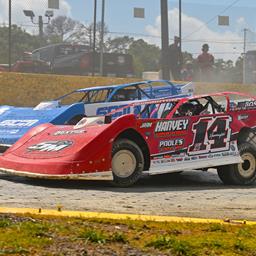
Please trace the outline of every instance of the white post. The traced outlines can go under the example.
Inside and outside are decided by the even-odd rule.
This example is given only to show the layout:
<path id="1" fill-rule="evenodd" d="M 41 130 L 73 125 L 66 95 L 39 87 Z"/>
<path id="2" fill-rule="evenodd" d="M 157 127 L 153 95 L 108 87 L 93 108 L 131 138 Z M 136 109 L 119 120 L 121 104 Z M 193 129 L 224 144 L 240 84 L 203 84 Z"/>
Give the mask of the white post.
<path id="1" fill-rule="evenodd" d="M 105 16 L 105 0 L 102 0 L 102 13 L 101 24 L 101 28 L 100 45 L 100 74 L 102 77 L 104 73 L 103 71 L 103 67 L 104 57 L 103 59 L 104 51 L 104 28 L 105 20 L 104 22 Z"/>
<path id="2" fill-rule="evenodd" d="M 246 28 L 242 31 L 244 31 L 244 40 L 243 55 L 243 84 L 247 83 L 246 82 L 246 60 L 245 62 L 246 56 L 246 36 L 247 30 Z"/>

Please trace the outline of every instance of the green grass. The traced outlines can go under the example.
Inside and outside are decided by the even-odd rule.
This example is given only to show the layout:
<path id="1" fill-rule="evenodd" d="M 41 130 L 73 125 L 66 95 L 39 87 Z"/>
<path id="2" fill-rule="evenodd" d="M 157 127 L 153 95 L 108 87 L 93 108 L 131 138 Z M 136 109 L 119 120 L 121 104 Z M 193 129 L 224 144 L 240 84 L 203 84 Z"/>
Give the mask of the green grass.
<path id="1" fill-rule="evenodd" d="M 79 238 L 88 240 L 89 241 L 93 243 L 105 244 L 106 242 L 106 237 L 101 231 L 91 230 L 87 230 L 83 232 L 82 232 L 79 237 Z"/>
<path id="2" fill-rule="evenodd" d="M 256 256 L 256 245 L 255 241 L 256 233 L 256 226 L 239 225 L 229 224 L 211 224 L 177 223 L 173 222 L 169 223 L 148 222 L 127 220 L 121 221 L 114 220 L 94 219 L 89 220 L 77 218 L 53 218 L 29 216 L 0 215 L 0 255 L 86 255 L 87 252 L 90 256 L 94 250 L 108 250 L 119 255 L 126 255 L 128 248 L 135 250 L 135 255 L 143 252 L 155 255 L 164 254 L 178 256 L 223 255 Z"/>

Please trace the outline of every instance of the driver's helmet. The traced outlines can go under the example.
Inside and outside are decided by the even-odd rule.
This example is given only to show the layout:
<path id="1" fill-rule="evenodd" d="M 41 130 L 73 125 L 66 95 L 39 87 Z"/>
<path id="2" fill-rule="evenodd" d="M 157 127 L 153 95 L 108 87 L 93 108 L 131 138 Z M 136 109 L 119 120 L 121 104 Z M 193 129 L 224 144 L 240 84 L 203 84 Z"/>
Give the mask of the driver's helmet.
<path id="1" fill-rule="evenodd" d="M 192 116 L 194 114 L 195 106 L 194 104 L 188 102 L 183 104 L 182 104 L 179 108 L 178 110 L 180 115 L 183 116 Z"/>

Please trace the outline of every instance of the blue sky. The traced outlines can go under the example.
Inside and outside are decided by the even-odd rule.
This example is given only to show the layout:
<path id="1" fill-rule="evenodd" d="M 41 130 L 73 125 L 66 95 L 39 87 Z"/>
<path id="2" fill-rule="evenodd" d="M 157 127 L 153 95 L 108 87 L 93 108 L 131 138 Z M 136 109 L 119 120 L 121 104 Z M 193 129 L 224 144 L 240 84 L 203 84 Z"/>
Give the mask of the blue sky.
<path id="1" fill-rule="evenodd" d="M 147 24 L 152 24 L 160 12 L 160 0 L 105 0 L 106 6 L 106 22 L 111 30 L 115 31 L 138 32 L 145 32 L 144 29 Z M 206 4 L 206 0 L 182 0 L 183 12 L 189 15 L 196 17 L 205 22 L 216 15 L 220 14 L 225 8 L 232 4 L 236 0 L 218 0 L 210 1 Z M 234 25 L 234 20 L 241 16 L 244 16 L 249 25 L 253 30 L 256 25 L 255 13 L 256 11 L 256 0 L 240 0 L 231 8 L 221 15 L 229 15 L 231 20 L 231 30 Z M 92 21 L 93 7 L 94 0 L 66 0 L 72 8 L 71 11 L 74 18 L 88 22 Z M 141 7 L 145 8 L 146 17 L 144 20 L 136 19 L 132 17 L 134 7 Z M 169 9 L 178 8 L 178 0 L 168 1 Z M 100 20 L 101 10 L 101 0 L 98 0 L 98 20 Z M 216 29 L 222 29 L 216 26 L 216 22 L 212 22 L 210 26 Z"/>
<path id="2" fill-rule="evenodd" d="M 211 50 L 218 56 L 222 54 L 222 57 L 226 59 L 230 58 L 234 60 L 240 55 L 243 50 L 243 29 L 247 28 L 254 32 L 256 28 L 256 0 L 216 0 L 212 1 L 198 0 L 182 0 L 183 26 L 183 35 L 184 39 L 183 49 L 196 54 L 200 52 L 201 44 L 205 42 L 209 42 Z M 160 35 L 159 17 L 160 13 L 160 0 L 105 0 L 106 5 L 105 20 L 110 32 L 122 32 L 125 34 L 136 37 L 136 34 L 148 35 L 145 39 L 152 43 L 160 45 L 160 38 L 156 38 Z M 70 4 L 72 17 L 89 24 L 93 18 L 93 8 L 94 0 L 65 0 Z M 169 14 L 169 24 L 170 44 L 174 35 L 178 33 L 178 0 L 168 0 Z M 219 15 L 226 15 L 230 17 L 230 26 L 217 26 L 217 18 L 209 22 L 213 18 Z M 138 7 L 145 8 L 145 19 L 133 18 L 133 7 Z M 254 34 L 248 31 L 247 36 L 247 48 L 256 47 L 256 45 L 250 43 L 255 41 Z M 100 20 L 101 12 L 101 0 L 98 0 L 98 21 Z M 148 37 L 149 35 L 153 38 Z"/>

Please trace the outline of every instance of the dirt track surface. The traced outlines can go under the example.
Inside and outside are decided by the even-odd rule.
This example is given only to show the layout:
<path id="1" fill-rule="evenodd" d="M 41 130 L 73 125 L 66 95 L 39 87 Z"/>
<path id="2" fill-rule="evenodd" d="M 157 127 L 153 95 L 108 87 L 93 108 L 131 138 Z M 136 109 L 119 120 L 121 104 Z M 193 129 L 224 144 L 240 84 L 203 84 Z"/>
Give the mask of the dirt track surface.
<path id="1" fill-rule="evenodd" d="M 112 186 L 109 182 L 103 181 L 62 181 L 36 180 L 0 174 L 0 207 L 26 207 L 54 209 L 61 205 L 66 210 L 94 211 L 158 215 L 180 216 L 187 217 L 222 218 L 256 220 L 256 185 L 244 187 L 234 186 L 226 186 L 221 183 L 215 171 L 208 172 L 192 171 L 179 174 L 173 174 L 148 177 L 140 180 L 135 186 L 128 188 L 117 188 Z"/>

